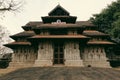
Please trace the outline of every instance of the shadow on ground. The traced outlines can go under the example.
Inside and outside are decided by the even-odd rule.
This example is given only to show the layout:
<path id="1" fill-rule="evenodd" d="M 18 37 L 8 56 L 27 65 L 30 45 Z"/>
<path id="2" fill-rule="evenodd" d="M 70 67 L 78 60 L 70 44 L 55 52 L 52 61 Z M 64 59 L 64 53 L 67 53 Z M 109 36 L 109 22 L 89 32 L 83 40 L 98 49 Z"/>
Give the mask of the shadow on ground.
<path id="1" fill-rule="evenodd" d="M 42 68 L 38 67 L 33 67 L 35 68 L 26 68 L 17 70 L 12 72 L 0 77 L 0 80 L 120 80 L 120 71 L 112 69 L 104 68 L 87 68 L 71 67 L 42 67 L 44 68 L 40 67 Z"/>

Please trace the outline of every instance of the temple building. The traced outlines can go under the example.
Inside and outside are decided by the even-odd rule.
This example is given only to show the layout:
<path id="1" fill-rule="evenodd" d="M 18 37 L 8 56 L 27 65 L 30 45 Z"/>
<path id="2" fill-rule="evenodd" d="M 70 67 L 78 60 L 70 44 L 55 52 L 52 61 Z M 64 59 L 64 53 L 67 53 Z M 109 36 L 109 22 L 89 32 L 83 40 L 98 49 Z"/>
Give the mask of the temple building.
<path id="1" fill-rule="evenodd" d="M 110 40 L 110 36 L 107 34 L 97 31 L 97 27 L 94 25 L 89 21 L 76 21 L 77 17 L 75 16 L 71 16 L 69 12 L 59 5 L 57 5 L 53 10 L 48 13 L 48 16 L 41 17 L 42 19 L 42 21 L 35 21 L 27 23 L 24 27 L 23 25 L 22 27 L 24 30 L 24 31 L 14 35 L 10 36 L 11 38 L 15 40 L 15 42 L 9 43 L 4 45 L 6 46 L 12 49 L 13 49 L 14 52 L 12 56 L 12 61 L 9 66 L 12 67 L 34 67 L 53 66 L 57 66 L 61 65 L 64 66 L 87 67 L 110 67 L 105 49 L 115 44 L 116 43 L 111 42 Z"/>

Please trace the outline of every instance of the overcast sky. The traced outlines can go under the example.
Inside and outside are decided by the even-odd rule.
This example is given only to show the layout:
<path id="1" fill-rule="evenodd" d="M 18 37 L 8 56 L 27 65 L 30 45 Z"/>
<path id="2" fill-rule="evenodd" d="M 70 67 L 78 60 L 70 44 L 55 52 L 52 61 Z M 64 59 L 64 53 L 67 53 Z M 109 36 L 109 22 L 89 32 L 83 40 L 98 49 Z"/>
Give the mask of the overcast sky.
<path id="1" fill-rule="evenodd" d="M 112 1 L 117 1 L 115 0 L 25 0 L 24 6 L 22 8 L 21 12 L 19 13 L 14 14 L 10 13 L 6 13 L 5 15 L 6 17 L 2 19 L 0 19 L 0 24 L 1 24 L 6 27 L 7 27 L 7 28 L 10 32 L 11 34 L 15 34 L 24 30 L 20 27 L 23 26 L 30 21 L 41 21 L 41 16 L 45 16 L 48 15 L 48 11 L 49 12 L 55 7 L 59 4 L 58 3 L 63 7 L 69 12 L 70 12 L 71 17 L 72 16 L 77 16 L 77 20 L 79 21 L 83 21 L 88 20 L 93 14 L 100 13 L 106 6 L 107 8 L 107 5 L 111 4 Z"/>

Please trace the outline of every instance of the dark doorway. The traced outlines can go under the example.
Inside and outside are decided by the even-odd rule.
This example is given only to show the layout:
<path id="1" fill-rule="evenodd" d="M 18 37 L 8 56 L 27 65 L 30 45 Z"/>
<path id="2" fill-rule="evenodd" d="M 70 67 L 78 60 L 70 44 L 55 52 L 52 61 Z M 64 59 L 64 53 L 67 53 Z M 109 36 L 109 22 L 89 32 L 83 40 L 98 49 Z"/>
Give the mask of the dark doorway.
<path id="1" fill-rule="evenodd" d="M 52 64 L 64 64 L 64 53 L 63 44 L 61 43 L 55 43 L 54 46 L 54 63 Z"/>

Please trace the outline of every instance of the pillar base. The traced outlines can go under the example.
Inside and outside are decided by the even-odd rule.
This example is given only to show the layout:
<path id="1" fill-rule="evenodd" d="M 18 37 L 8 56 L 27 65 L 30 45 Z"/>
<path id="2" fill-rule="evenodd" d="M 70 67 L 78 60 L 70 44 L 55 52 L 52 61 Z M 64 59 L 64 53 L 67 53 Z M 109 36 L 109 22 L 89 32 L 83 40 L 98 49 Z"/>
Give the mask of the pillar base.
<path id="1" fill-rule="evenodd" d="M 104 61 L 85 61 L 83 62 L 86 67 L 96 67 L 107 68 L 111 68 L 110 64 L 108 63 L 110 62 Z"/>
<path id="2" fill-rule="evenodd" d="M 33 67 L 33 62 L 10 62 L 9 65 L 8 69 L 9 68 L 22 68 L 29 67 Z"/>
<path id="3" fill-rule="evenodd" d="M 65 62 L 65 66 L 72 66 L 79 67 L 83 67 L 84 65 L 83 66 L 83 61 L 81 60 L 66 60 Z"/>
<path id="4" fill-rule="evenodd" d="M 50 60 L 36 60 L 34 66 L 35 67 L 43 67 L 52 66 L 53 64 L 54 63 Z"/>

